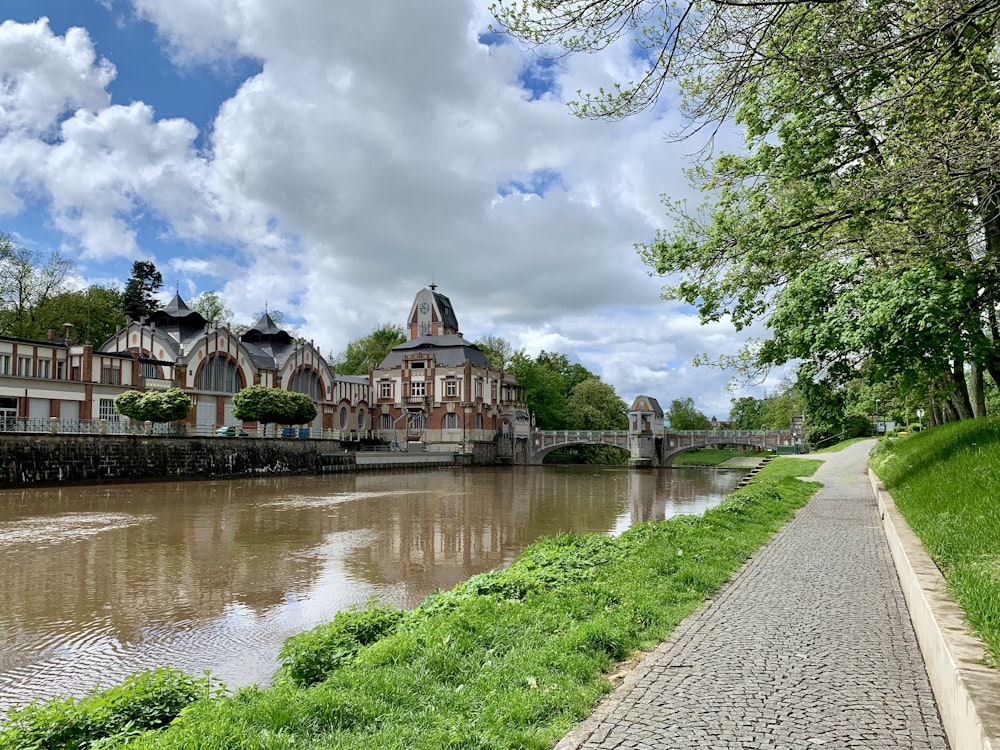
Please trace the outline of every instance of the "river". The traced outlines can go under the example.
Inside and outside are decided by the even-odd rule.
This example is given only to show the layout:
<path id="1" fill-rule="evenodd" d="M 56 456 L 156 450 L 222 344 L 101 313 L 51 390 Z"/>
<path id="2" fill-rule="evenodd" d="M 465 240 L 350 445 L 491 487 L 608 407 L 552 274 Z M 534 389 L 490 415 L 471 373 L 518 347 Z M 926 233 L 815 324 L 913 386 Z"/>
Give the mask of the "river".
<path id="1" fill-rule="evenodd" d="M 81 694 L 96 684 L 113 685 L 134 671 L 168 665 L 198 676 L 207 670 L 230 687 L 267 682 L 277 667 L 279 648 L 286 637 L 331 619 L 336 612 L 371 600 L 411 608 L 437 589 L 447 589 L 476 573 L 504 566 L 537 537 L 563 532 L 618 534 L 635 523 L 685 513 L 701 513 L 734 489 L 742 472 L 683 469 L 640 471 L 600 467 L 522 467 L 441 470 L 405 473 L 357 473 L 322 476 L 8 490 L 0 492 L 0 713 L 36 698 Z"/>

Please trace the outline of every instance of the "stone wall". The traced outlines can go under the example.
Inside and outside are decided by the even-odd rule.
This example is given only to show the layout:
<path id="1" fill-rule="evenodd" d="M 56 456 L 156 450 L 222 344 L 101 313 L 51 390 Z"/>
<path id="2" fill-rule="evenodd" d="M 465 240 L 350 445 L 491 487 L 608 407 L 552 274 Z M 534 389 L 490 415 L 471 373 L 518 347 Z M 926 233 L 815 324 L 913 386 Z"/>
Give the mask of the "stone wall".
<path id="1" fill-rule="evenodd" d="M 320 472 L 329 454 L 344 454 L 343 448 L 338 441 L 327 440 L 196 438 L 178 438 L 129 436 L 0 434 L 0 487 L 16 487 L 35 484 L 76 483 L 194 478 L 202 479 L 280 474 L 311 474 Z"/>

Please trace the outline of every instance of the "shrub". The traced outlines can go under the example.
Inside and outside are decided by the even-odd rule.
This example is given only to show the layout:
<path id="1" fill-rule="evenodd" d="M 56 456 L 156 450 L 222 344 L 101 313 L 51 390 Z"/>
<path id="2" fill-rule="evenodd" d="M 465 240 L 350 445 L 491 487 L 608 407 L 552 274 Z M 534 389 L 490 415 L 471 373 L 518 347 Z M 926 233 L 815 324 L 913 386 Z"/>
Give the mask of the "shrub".
<path id="1" fill-rule="evenodd" d="M 24 748 L 43 748 L 47 750 L 78 749 L 108 738 L 124 738 L 151 729 L 158 729 L 168 724 L 188 705 L 201 698 L 217 696 L 221 691 L 221 685 L 213 689 L 209 677 L 193 678 L 177 670 L 163 668 L 130 676 L 121 685 L 104 690 L 96 689 L 81 699 L 58 698 L 45 702 L 36 702 L 11 712 L 0 730 L 0 750 L 12 750 Z"/>
<path id="2" fill-rule="evenodd" d="M 332 621 L 290 638 L 284 644 L 280 653 L 285 673 L 297 684 L 307 686 L 323 681 L 339 666 L 355 656 L 361 648 L 377 641 L 394 631 L 405 615 L 404 611 L 389 607 L 385 608 L 371 606 L 365 609 L 345 611 L 335 615 Z"/>

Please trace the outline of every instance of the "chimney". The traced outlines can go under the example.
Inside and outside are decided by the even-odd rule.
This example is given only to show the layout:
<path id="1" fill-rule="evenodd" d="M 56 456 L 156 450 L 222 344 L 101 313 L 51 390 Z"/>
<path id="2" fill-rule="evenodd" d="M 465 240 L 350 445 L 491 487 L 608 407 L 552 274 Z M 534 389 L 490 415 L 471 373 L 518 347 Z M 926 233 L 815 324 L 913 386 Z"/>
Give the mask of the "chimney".
<path id="1" fill-rule="evenodd" d="M 55 329 L 50 327 L 47 331 L 47 340 L 51 341 L 56 338 L 55 337 Z"/>

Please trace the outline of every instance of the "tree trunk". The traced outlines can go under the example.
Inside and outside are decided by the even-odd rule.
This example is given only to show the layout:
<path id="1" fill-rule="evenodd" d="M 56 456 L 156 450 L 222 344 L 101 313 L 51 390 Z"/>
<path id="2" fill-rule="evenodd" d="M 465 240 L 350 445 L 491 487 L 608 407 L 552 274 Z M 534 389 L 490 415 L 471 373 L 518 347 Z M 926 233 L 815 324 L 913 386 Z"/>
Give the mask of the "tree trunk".
<path id="1" fill-rule="evenodd" d="M 985 386 L 983 369 L 974 361 L 970 363 L 970 373 L 969 382 L 971 407 L 972 405 L 973 418 L 980 418 L 986 416 Z"/>

